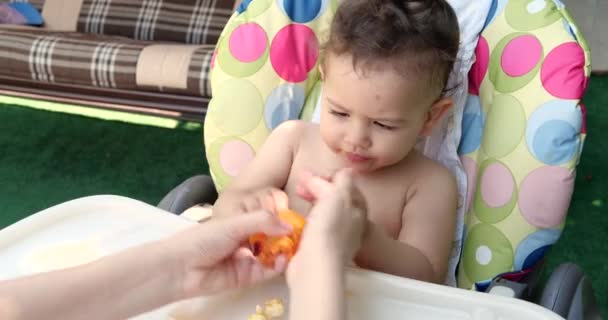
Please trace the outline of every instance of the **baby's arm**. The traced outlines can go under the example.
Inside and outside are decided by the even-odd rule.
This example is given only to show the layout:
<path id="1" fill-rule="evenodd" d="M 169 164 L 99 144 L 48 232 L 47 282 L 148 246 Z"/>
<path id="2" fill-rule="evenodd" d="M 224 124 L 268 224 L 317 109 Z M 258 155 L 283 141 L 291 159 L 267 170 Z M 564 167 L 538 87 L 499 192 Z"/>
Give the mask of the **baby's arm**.
<path id="1" fill-rule="evenodd" d="M 457 189 L 454 177 L 448 170 L 442 167 L 438 170 L 435 165 L 432 170 L 425 170 L 424 183 L 419 184 L 408 199 L 402 215 L 402 226 L 397 241 L 390 237 L 381 227 L 371 224 L 369 237 L 362 250 L 358 254 L 357 261 L 361 266 L 382 272 L 429 282 L 440 283 L 444 282 L 451 250 L 455 226 L 457 205 Z"/>
<path id="2" fill-rule="evenodd" d="M 256 201 L 248 198 L 253 194 L 265 188 L 270 196 L 272 189 L 283 189 L 287 181 L 299 140 L 305 127 L 300 121 L 289 121 L 282 124 L 273 130 L 254 158 L 240 174 L 232 180 L 230 185 L 224 190 L 220 194 L 218 199 L 214 205 L 213 212 L 213 216 L 222 216 L 235 214 L 243 211 L 244 201 Z"/>

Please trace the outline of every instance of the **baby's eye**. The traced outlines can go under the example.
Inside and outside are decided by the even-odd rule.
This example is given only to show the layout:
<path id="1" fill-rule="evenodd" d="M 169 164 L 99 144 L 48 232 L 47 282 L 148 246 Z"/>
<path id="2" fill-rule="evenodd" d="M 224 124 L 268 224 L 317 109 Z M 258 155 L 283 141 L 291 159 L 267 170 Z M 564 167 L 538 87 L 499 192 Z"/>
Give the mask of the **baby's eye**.
<path id="1" fill-rule="evenodd" d="M 387 125 L 379 122 L 374 122 L 374 124 L 383 129 L 391 131 L 391 130 L 395 130 L 396 128 L 397 127 Z"/>
<path id="2" fill-rule="evenodd" d="M 348 117 L 348 114 L 344 112 L 339 112 L 334 110 L 330 110 L 330 114 L 334 115 L 338 117 Z"/>

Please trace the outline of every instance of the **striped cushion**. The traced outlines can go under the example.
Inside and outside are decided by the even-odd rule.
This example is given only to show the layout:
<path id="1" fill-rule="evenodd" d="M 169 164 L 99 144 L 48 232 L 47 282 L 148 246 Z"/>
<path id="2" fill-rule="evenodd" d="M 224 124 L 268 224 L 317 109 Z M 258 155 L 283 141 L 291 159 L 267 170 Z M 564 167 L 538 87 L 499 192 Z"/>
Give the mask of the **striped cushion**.
<path id="1" fill-rule="evenodd" d="M 215 44 L 223 28 L 231 16 L 234 0 L 141 0 L 137 1 L 129 0 L 83 0 L 78 20 L 77 31 L 81 32 L 123 36 L 138 40 L 172 41 L 190 44 Z"/>
<path id="2" fill-rule="evenodd" d="M 39 30 L 22 30 L 0 29 L 0 66 L 3 75 L 52 83 L 65 84 L 77 84 L 100 87 L 131 90 L 136 89 L 155 91 L 167 91 L 207 97 L 211 94 L 208 83 L 208 72 L 214 48 L 210 45 L 201 46 L 192 53 L 187 70 L 183 76 L 188 78 L 183 82 L 188 85 L 183 88 L 169 88 L 161 86 L 152 86 L 138 85 L 136 72 L 141 53 L 151 42 L 135 41 L 127 38 L 77 33 L 54 32 Z"/>

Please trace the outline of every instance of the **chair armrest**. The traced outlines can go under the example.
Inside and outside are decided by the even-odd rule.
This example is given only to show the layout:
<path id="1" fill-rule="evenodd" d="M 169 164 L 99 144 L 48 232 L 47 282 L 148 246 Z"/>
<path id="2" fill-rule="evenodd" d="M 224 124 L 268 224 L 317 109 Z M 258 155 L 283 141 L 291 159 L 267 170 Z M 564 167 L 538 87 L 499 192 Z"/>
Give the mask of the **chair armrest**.
<path id="1" fill-rule="evenodd" d="M 173 189 L 161 200 L 157 206 L 162 209 L 176 214 L 180 214 L 187 209 L 198 204 L 213 204 L 217 198 L 218 195 L 211 177 L 204 175 L 198 175 L 188 179 Z"/>
<path id="2" fill-rule="evenodd" d="M 553 311 L 568 320 L 598 320 L 602 319 L 590 281 L 583 273 L 578 266 L 572 263 L 564 263 L 557 268 L 551 275 L 544 288 L 538 303 L 542 306 Z"/>

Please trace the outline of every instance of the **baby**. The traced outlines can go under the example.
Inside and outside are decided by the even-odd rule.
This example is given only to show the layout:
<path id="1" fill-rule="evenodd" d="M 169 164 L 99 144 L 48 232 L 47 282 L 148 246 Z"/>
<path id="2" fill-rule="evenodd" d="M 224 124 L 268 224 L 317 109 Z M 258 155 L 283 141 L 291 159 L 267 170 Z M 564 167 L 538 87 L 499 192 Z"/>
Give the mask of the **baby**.
<path id="1" fill-rule="evenodd" d="M 355 260 L 358 266 L 390 274 L 437 283 L 444 283 L 455 228 L 457 197 L 456 180 L 448 170 L 414 149 L 418 136 L 430 134 L 433 127 L 453 104 L 446 94 L 446 84 L 457 54 L 459 43 L 459 30 L 456 15 L 446 0 L 349 0 L 341 3 L 336 13 L 320 67 L 322 85 L 320 125 L 297 120 L 286 122 L 273 131 L 254 159 L 221 194 L 213 209 L 214 217 L 242 213 L 261 208 L 276 210 L 288 207 L 306 215 L 311 206 L 304 191 L 317 180 L 311 176 L 331 177 L 340 169 L 351 168 L 355 181 L 368 203 L 368 223 L 365 241 Z"/>

